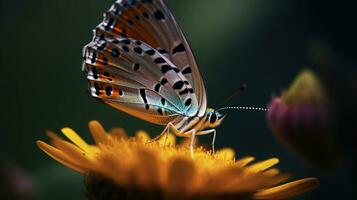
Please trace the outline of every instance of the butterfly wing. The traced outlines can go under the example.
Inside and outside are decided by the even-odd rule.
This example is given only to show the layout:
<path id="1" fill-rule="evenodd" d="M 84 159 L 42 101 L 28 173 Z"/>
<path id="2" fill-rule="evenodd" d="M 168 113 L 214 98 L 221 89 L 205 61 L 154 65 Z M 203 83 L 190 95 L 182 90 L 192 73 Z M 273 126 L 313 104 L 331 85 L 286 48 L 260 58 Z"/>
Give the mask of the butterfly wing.
<path id="1" fill-rule="evenodd" d="M 179 73 L 185 77 L 192 87 L 198 102 L 197 107 L 192 107 L 188 114 L 189 115 L 194 115 L 203 116 L 206 110 L 207 104 L 205 87 L 196 62 L 191 49 L 174 17 L 166 5 L 163 0 L 117 0 L 105 14 L 105 19 L 97 28 L 104 30 L 108 33 L 115 36 L 119 35 L 124 37 L 128 37 L 143 41 L 159 52 L 171 61 L 177 68 L 180 72 Z"/>
<path id="2" fill-rule="evenodd" d="M 96 29 L 93 41 L 84 48 L 84 64 L 83 68 L 87 75 L 89 82 L 89 89 L 92 96 L 115 108 L 142 119 L 158 124 L 166 124 L 179 116 L 186 116 L 193 107 L 197 107 L 198 102 L 195 96 L 192 92 L 183 92 L 187 90 L 191 91 L 192 87 L 185 77 L 179 71 L 173 63 L 157 51 L 147 44 L 141 41 L 109 34 L 104 30 Z"/>

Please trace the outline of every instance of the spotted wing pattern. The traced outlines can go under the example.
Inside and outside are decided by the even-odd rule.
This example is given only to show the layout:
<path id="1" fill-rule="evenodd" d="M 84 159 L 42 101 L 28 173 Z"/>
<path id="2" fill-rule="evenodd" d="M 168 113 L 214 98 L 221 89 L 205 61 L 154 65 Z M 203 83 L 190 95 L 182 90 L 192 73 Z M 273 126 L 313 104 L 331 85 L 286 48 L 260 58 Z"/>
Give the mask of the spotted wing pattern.
<path id="1" fill-rule="evenodd" d="M 88 75 L 90 94 L 107 104 L 142 119 L 159 124 L 165 124 L 179 116 L 193 116 L 206 110 L 206 98 L 203 83 L 189 46 L 175 20 L 162 0 L 143 0 L 139 1 L 129 0 L 122 0 L 116 2 L 105 14 L 105 19 L 94 31 L 93 41 L 84 48 L 84 65 L 83 69 Z"/>
<path id="2" fill-rule="evenodd" d="M 101 27 L 113 34 L 119 34 L 144 41 L 171 60 L 188 80 L 193 87 L 199 102 L 199 108 L 197 108 L 198 116 L 203 116 L 207 107 L 206 94 L 203 81 L 191 50 L 183 34 L 174 17 L 166 5 L 163 0 L 118 0 L 105 14 L 105 18 L 103 22 L 99 27 Z"/>
<path id="3" fill-rule="evenodd" d="M 137 117 L 158 124 L 165 124 L 174 119 L 179 115 L 184 116 L 188 113 L 192 106 L 197 106 L 197 101 L 192 91 L 192 87 L 185 77 L 179 73 L 179 70 L 165 57 L 145 43 L 139 40 L 112 36 L 98 30 L 92 42 L 85 47 L 84 52 L 85 61 L 84 67 L 89 83 L 90 94 L 107 104 Z M 184 92 L 187 90 L 191 92 Z"/>

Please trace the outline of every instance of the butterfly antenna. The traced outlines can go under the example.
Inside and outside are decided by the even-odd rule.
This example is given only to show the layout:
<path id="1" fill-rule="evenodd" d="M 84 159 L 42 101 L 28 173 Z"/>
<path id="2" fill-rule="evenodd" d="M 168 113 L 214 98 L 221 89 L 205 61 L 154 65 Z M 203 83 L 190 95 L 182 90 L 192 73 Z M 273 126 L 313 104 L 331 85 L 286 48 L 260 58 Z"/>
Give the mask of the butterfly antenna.
<path id="1" fill-rule="evenodd" d="M 218 107 L 221 107 L 225 105 L 234 97 L 238 95 L 242 92 L 246 90 L 247 86 L 246 84 L 242 84 L 236 91 L 229 96 L 221 103 L 220 104 Z"/>
<path id="2" fill-rule="evenodd" d="M 247 110 L 262 111 L 267 111 L 270 109 L 258 107 L 249 107 L 239 106 L 237 107 L 226 107 L 220 108 L 216 110 L 217 112 L 223 110 Z"/>

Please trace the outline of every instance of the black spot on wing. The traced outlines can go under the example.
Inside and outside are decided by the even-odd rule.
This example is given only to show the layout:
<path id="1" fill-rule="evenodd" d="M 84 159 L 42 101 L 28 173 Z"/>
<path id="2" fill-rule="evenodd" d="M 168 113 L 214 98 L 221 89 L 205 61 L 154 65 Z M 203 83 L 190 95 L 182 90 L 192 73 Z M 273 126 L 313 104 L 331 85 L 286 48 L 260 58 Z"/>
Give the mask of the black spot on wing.
<path id="1" fill-rule="evenodd" d="M 165 98 L 161 98 L 161 102 L 164 107 L 166 102 Z"/>
<path id="2" fill-rule="evenodd" d="M 108 59 L 105 57 L 103 57 L 102 61 L 104 66 L 108 65 Z"/>
<path id="3" fill-rule="evenodd" d="M 175 47 L 172 52 L 173 56 L 175 53 L 184 52 L 185 50 L 185 48 L 183 44 L 181 43 Z"/>
<path id="4" fill-rule="evenodd" d="M 140 89 L 140 95 L 143 100 L 145 104 L 147 104 L 147 100 L 146 96 L 145 89 Z"/>
<path id="5" fill-rule="evenodd" d="M 165 85 L 168 81 L 166 78 L 162 78 L 164 79 L 161 79 L 160 83 L 162 84 L 160 85 Z"/>
<path id="6" fill-rule="evenodd" d="M 140 90 L 140 95 L 142 98 L 145 104 L 145 108 L 147 111 L 150 107 L 147 100 L 146 95 L 145 89 L 143 88 L 141 89 Z"/>
<path id="7" fill-rule="evenodd" d="M 98 96 L 100 93 L 100 87 L 98 83 L 96 82 L 94 85 L 95 90 L 95 94 Z"/>
<path id="8" fill-rule="evenodd" d="M 180 70 L 174 67 L 172 67 L 166 64 L 162 65 L 161 68 L 162 73 L 164 73 L 164 74 L 171 70 L 175 71 L 177 74 L 179 71 Z"/>
<path id="9" fill-rule="evenodd" d="M 119 89 L 118 92 L 120 96 L 123 96 L 124 95 L 123 91 Z"/>
<path id="10" fill-rule="evenodd" d="M 153 61 L 157 64 L 159 64 L 166 63 L 166 62 L 163 58 L 159 57 L 157 58 Z"/>
<path id="11" fill-rule="evenodd" d="M 149 17 L 148 13 L 146 12 L 144 12 L 142 13 L 145 18 L 148 19 Z"/>
<path id="12" fill-rule="evenodd" d="M 105 91 L 107 96 L 111 96 L 112 92 L 112 87 L 111 86 L 107 86 L 105 89 Z"/>
<path id="13" fill-rule="evenodd" d="M 173 70 L 177 73 L 179 73 L 179 69 L 178 69 L 174 67 L 172 67 L 172 71 Z"/>
<path id="14" fill-rule="evenodd" d="M 158 49 L 158 52 L 162 54 L 168 54 L 168 52 L 164 49 Z"/>
<path id="15" fill-rule="evenodd" d="M 98 79 L 99 78 L 97 69 L 95 68 L 93 68 L 92 70 L 92 74 L 94 75 L 92 75 L 94 79 Z"/>
<path id="16" fill-rule="evenodd" d="M 187 88 L 179 92 L 179 95 L 182 95 L 190 93 L 194 93 L 193 89 L 191 88 Z"/>
<path id="17" fill-rule="evenodd" d="M 157 92 L 161 91 L 160 90 L 161 84 L 159 83 L 155 85 L 154 90 Z"/>
<path id="18" fill-rule="evenodd" d="M 165 17 L 162 11 L 160 10 L 158 10 L 154 12 L 154 17 L 158 20 L 164 20 L 165 18 Z"/>
<path id="19" fill-rule="evenodd" d="M 188 107 L 190 104 L 191 106 L 192 101 L 191 97 L 190 99 L 189 97 L 185 102 L 185 106 Z"/>
<path id="20" fill-rule="evenodd" d="M 189 66 L 185 68 L 184 68 L 181 73 L 184 75 L 184 74 L 188 74 L 192 73 L 191 67 Z"/>
<path id="21" fill-rule="evenodd" d="M 105 40 L 105 36 L 102 32 L 102 34 L 100 34 L 99 40 L 102 40 L 100 41 Z"/>
<path id="22" fill-rule="evenodd" d="M 146 53 L 150 56 L 154 55 L 155 53 L 155 51 L 151 49 L 149 50 L 147 50 Z"/>
<path id="23" fill-rule="evenodd" d="M 97 56 L 96 52 L 93 52 L 92 55 L 91 59 L 91 63 L 95 63 L 96 62 L 96 58 Z"/>
<path id="24" fill-rule="evenodd" d="M 131 44 L 130 40 L 126 39 L 124 40 L 121 41 L 121 42 L 127 45 L 130 45 Z"/>
<path id="25" fill-rule="evenodd" d="M 111 56 L 114 57 L 118 57 L 120 54 L 117 48 L 113 48 L 111 51 Z"/>
<path id="26" fill-rule="evenodd" d="M 125 45 L 123 45 L 122 48 L 125 52 L 129 52 L 129 47 Z"/>
<path id="27" fill-rule="evenodd" d="M 103 42 L 99 45 L 98 50 L 104 50 L 107 45 L 107 43 L 105 42 Z"/>
<path id="28" fill-rule="evenodd" d="M 137 54 L 141 55 L 143 51 L 140 47 L 135 47 L 134 50 Z"/>
<path id="29" fill-rule="evenodd" d="M 172 68 L 172 67 L 168 65 L 162 65 L 161 68 L 162 73 L 164 73 L 164 74 L 173 69 Z"/>
<path id="30" fill-rule="evenodd" d="M 135 71 L 139 70 L 140 66 L 140 64 L 136 63 L 133 65 L 133 70 Z"/>
<path id="31" fill-rule="evenodd" d="M 107 21 L 104 28 L 105 28 L 106 31 L 109 31 L 111 28 L 114 22 L 114 19 L 113 18 L 109 18 L 109 20 L 107 20 Z"/>
<path id="32" fill-rule="evenodd" d="M 163 115 L 163 110 L 160 108 L 157 109 L 157 110 L 160 115 Z"/>
<path id="33" fill-rule="evenodd" d="M 179 92 L 179 95 L 183 95 L 188 93 L 189 91 L 189 89 L 185 88 L 187 89 L 183 89 L 185 90 Z"/>
<path id="34" fill-rule="evenodd" d="M 175 82 L 173 86 L 174 89 L 177 90 L 182 89 L 183 85 L 184 87 L 184 82 L 180 80 L 176 82 Z"/>

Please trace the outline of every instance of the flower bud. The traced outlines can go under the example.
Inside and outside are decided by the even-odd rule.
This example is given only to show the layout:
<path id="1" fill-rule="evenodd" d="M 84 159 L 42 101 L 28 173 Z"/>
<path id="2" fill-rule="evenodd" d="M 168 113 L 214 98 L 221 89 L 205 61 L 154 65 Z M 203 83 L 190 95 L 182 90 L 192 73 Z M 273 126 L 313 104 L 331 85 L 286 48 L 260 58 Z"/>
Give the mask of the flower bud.
<path id="1" fill-rule="evenodd" d="M 267 120 L 276 138 L 285 146 L 301 155 L 305 160 L 321 168 L 326 168 L 332 166 L 338 158 L 335 146 L 333 143 L 331 135 L 332 130 L 328 97 L 320 81 L 312 71 L 308 70 L 305 70 L 300 73 L 287 91 L 283 92 L 283 96 L 273 98 L 269 106 L 269 110 L 267 113 Z"/>

